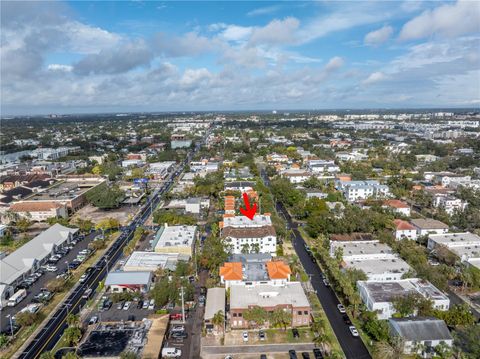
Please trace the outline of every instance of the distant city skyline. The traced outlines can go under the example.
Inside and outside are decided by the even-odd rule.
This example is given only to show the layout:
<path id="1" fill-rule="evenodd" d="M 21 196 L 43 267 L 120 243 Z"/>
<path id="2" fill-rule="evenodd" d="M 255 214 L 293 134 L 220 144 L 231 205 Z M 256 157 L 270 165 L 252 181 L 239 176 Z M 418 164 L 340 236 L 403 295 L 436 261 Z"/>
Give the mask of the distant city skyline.
<path id="1" fill-rule="evenodd" d="M 480 1 L 319 2 L 151 2 L 141 1 L 119 2 L 25 2 L 1 1 L 1 115 L 126 112 L 213 111 L 287 111 L 295 109 L 316 110 L 329 109 L 480 108 Z"/>

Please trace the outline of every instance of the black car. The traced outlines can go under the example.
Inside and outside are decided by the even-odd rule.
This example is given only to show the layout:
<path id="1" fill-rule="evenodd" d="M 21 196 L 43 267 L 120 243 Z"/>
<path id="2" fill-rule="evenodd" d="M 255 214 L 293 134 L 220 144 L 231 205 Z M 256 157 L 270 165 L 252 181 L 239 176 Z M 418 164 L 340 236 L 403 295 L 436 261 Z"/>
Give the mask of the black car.
<path id="1" fill-rule="evenodd" d="M 20 289 L 28 289 L 31 285 L 31 283 L 29 282 L 24 282 L 26 281 L 19 283 L 16 288 L 16 292 L 17 291 Z"/>
<path id="2" fill-rule="evenodd" d="M 128 317 L 128 321 L 135 321 L 135 316 L 133 315 L 129 315 Z"/>
<path id="3" fill-rule="evenodd" d="M 16 324 L 12 324 L 14 325 L 12 326 L 11 327 L 9 323 L 5 328 L 5 329 L 0 332 L 0 334 L 3 334 L 7 336 L 11 336 L 12 334 L 12 332 L 14 336 L 18 331 L 20 328 L 20 326 Z"/>
<path id="4" fill-rule="evenodd" d="M 293 328 L 292 331 L 293 337 L 298 339 L 300 336 L 298 330 L 299 329 Z"/>
<path id="5" fill-rule="evenodd" d="M 302 359 L 310 359 L 310 356 L 308 352 L 302 352 Z"/>
<path id="6" fill-rule="evenodd" d="M 323 355 L 320 349 L 316 348 L 313 349 L 313 354 L 315 359 L 323 359 Z"/>
<path id="7" fill-rule="evenodd" d="M 289 359 L 297 359 L 296 351 L 294 350 L 289 350 Z"/>
<path id="8" fill-rule="evenodd" d="M 260 357 L 260 359 L 267 359 L 267 355 L 265 354 L 261 354 Z"/>
<path id="9" fill-rule="evenodd" d="M 72 270 L 73 269 L 74 269 L 78 268 L 81 263 L 82 262 L 76 261 L 72 261 L 72 262 L 68 264 L 68 268 Z"/>
<path id="10" fill-rule="evenodd" d="M 143 300 L 139 300 L 137 303 L 137 309 L 142 309 L 143 305 Z"/>
<path id="11" fill-rule="evenodd" d="M 352 325 L 352 323 L 348 315 L 346 314 L 345 313 L 342 317 L 343 320 L 346 325 Z"/>
<path id="12" fill-rule="evenodd" d="M 176 332 L 172 332 L 170 336 L 175 339 L 180 338 L 186 339 L 188 336 L 189 335 L 185 332 L 181 332 L 180 331 Z"/>

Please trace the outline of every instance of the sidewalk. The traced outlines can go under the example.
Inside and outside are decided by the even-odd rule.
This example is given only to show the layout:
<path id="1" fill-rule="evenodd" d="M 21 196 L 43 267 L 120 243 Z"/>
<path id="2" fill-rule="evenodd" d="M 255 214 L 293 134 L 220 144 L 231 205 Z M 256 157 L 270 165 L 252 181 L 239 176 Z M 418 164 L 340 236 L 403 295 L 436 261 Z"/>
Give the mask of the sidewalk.
<path id="1" fill-rule="evenodd" d="M 297 352 L 306 351 L 310 351 L 315 348 L 315 344 L 295 343 L 289 344 L 280 344 L 258 345 L 230 346 L 206 346 L 202 345 L 201 357 L 209 359 L 211 355 L 244 354 L 250 354 L 255 353 L 259 354 L 274 353 L 288 353 L 289 350 L 296 350 Z"/>

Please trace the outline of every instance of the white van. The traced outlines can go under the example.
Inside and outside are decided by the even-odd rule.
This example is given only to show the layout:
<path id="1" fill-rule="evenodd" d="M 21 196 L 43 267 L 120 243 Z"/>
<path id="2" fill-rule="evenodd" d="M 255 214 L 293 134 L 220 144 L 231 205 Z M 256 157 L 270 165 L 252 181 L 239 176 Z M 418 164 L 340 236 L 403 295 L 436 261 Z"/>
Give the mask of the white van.
<path id="1" fill-rule="evenodd" d="M 182 354 L 180 349 L 172 347 L 165 347 L 164 349 L 163 347 L 161 354 L 162 358 L 177 358 L 181 357 L 181 353 Z"/>
<path id="2" fill-rule="evenodd" d="M 20 290 L 13 294 L 8 300 L 7 305 L 12 307 L 16 305 L 21 301 L 27 296 L 27 291 L 24 289 L 20 289 Z"/>

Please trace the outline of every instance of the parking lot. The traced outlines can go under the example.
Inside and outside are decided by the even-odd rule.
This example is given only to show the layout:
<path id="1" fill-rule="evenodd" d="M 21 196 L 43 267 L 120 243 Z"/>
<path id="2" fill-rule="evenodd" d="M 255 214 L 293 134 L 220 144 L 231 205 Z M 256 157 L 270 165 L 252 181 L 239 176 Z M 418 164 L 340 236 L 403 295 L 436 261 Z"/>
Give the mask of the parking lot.
<path id="1" fill-rule="evenodd" d="M 41 289 L 45 287 L 48 282 L 56 277 L 60 273 L 64 272 L 67 267 L 67 263 L 71 263 L 77 256 L 77 253 L 87 248 L 89 242 L 95 237 L 96 233 L 92 233 L 83 240 L 79 241 L 69 253 L 62 257 L 55 265 L 58 269 L 56 272 L 51 272 L 45 271 L 43 275 L 27 289 L 27 297 L 13 307 L 6 306 L 0 313 L 0 332 L 6 331 L 9 327 L 9 322 L 10 320 L 9 315 L 13 316 L 28 305 L 32 303 L 34 296 L 40 293 Z"/>

